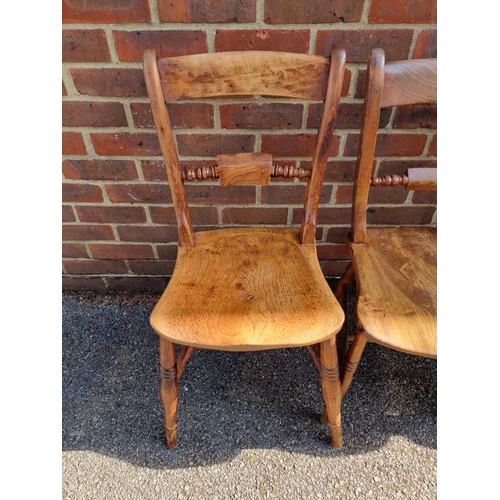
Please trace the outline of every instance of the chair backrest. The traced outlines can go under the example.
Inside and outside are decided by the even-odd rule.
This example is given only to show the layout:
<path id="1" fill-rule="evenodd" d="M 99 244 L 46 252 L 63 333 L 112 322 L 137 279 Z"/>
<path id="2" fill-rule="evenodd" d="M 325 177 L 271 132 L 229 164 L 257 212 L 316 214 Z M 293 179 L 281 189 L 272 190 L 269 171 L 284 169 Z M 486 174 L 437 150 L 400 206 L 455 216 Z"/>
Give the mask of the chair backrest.
<path id="1" fill-rule="evenodd" d="M 342 89 L 346 57 L 344 49 L 333 47 L 330 58 L 320 56 L 277 52 L 250 51 L 203 54 L 157 59 L 154 50 L 146 50 L 143 59 L 145 79 L 154 119 L 165 164 L 178 226 L 179 245 L 184 246 L 194 245 L 194 240 L 184 184 L 184 180 L 214 178 L 221 178 L 221 185 L 244 184 L 268 184 L 271 176 L 298 177 L 308 177 L 301 232 L 301 243 L 314 243 L 317 220 L 317 212 L 325 169 Z M 254 95 L 324 101 L 323 112 L 312 156 L 311 170 L 284 168 L 272 164 L 272 155 L 257 153 L 246 153 L 218 156 L 216 165 L 185 172 L 181 171 L 178 154 L 166 104 L 183 99 L 235 97 Z"/>
<path id="2" fill-rule="evenodd" d="M 375 149 L 381 108 L 386 107 L 416 104 L 437 103 L 437 59 L 425 59 L 386 63 L 383 49 L 373 49 L 370 58 L 367 70 L 364 105 L 354 184 L 352 216 L 352 237 L 354 242 L 364 242 L 366 237 L 367 209 L 370 185 L 383 185 L 387 186 L 404 185 L 407 190 L 437 190 L 437 170 L 432 168 L 409 169 L 404 176 L 373 177 Z"/>

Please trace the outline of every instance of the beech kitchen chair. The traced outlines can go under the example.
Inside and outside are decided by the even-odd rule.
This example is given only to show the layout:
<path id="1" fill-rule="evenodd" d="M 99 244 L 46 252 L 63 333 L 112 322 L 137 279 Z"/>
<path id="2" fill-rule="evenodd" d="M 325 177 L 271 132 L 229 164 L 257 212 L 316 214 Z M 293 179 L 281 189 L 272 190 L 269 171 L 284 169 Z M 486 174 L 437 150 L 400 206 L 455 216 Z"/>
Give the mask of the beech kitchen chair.
<path id="1" fill-rule="evenodd" d="M 374 49 L 369 60 L 361 131 L 355 175 L 352 210 L 352 225 L 347 242 L 351 255 L 351 262 L 338 284 L 335 295 L 344 304 L 348 286 L 354 281 L 356 286 L 355 314 L 357 325 L 357 331 L 344 359 L 340 348 L 342 388 L 343 397 L 349 387 L 367 342 L 374 342 L 389 348 L 424 357 L 437 358 L 437 231 L 435 227 L 367 227 L 367 209 L 370 186 L 404 186 L 408 190 L 437 190 L 437 170 L 433 168 L 409 168 L 404 175 L 373 176 L 374 160 L 381 107 L 387 107 L 437 102 L 437 59 L 426 59 L 385 63 L 384 50 Z"/>
<path id="2" fill-rule="evenodd" d="M 147 89 L 165 164 L 178 226 L 178 255 L 173 275 L 152 313 L 150 323 L 159 336 L 160 352 L 161 395 L 164 407 L 167 445 L 171 448 L 177 447 L 178 380 L 194 349 L 212 349 L 226 351 L 251 351 L 306 346 L 320 372 L 332 443 L 334 447 L 342 447 L 341 414 L 341 390 L 335 337 L 344 322 L 344 313 L 322 274 L 317 258 L 315 239 L 318 204 L 344 77 L 346 55 L 344 49 L 334 48 L 329 58 L 312 55 L 256 51 L 203 54 L 157 59 L 155 50 L 145 50 L 143 62 Z M 270 154 L 255 153 L 219 154 L 215 165 L 191 170 L 181 169 L 166 104 L 177 100 L 250 96 L 254 95 L 325 101 L 312 158 L 311 170 L 274 165 Z M 219 179 L 222 186 L 241 184 L 270 184 L 270 177 L 308 177 L 301 228 L 273 227 L 227 228 L 193 233 L 184 183 L 191 180 Z"/>

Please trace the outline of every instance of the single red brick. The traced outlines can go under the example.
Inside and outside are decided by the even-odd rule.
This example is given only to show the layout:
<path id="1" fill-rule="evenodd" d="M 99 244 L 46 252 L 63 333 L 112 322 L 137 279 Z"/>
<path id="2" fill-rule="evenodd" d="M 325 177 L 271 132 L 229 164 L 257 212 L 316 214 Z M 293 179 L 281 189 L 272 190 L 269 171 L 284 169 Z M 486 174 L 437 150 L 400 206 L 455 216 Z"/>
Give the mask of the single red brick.
<path id="1" fill-rule="evenodd" d="M 64 101 L 62 104 L 62 125 L 70 127 L 123 127 L 127 126 L 127 120 L 123 104 L 118 102 Z"/>
<path id="2" fill-rule="evenodd" d="M 297 129 L 302 127 L 303 104 L 297 104 L 274 103 L 264 104 L 251 104 L 228 104 L 220 106 L 220 110 L 221 128 L 230 129 Z"/>
<path id="3" fill-rule="evenodd" d="M 437 164 L 436 160 L 421 159 L 423 160 L 385 160 L 380 162 L 379 167 L 377 171 L 377 176 L 394 175 L 404 175 L 409 168 L 436 168 Z"/>
<path id="4" fill-rule="evenodd" d="M 162 242 L 177 241 L 178 237 L 177 228 L 173 226 L 136 226 L 118 226 L 117 230 L 121 241 L 148 242 Z"/>
<path id="5" fill-rule="evenodd" d="M 428 128 L 434 129 L 437 128 L 437 104 L 421 104 L 417 105 L 399 106 L 396 111 L 393 128 L 398 129 L 405 129 Z"/>
<path id="6" fill-rule="evenodd" d="M 402 187 L 371 187 L 369 194 L 369 203 L 386 204 L 401 204 L 405 202 L 408 196 L 408 192 Z M 342 185 L 338 187 L 336 195 L 336 204 L 350 204 L 352 201 L 353 185 Z"/>
<path id="7" fill-rule="evenodd" d="M 348 22 L 355 22 L 360 21 L 363 10 L 364 0 L 337 0 L 333 6 L 331 2 L 326 2 L 323 0 L 310 0 L 306 2 L 302 0 L 266 0 L 265 5 L 264 19 L 266 24 L 309 23 L 325 23 Z"/>
<path id="8" fill-rule="evenodd" d="M 67 224 L 62 226 L 62 237 L 63 241 L 83 241 L 106 240 L 114 240 L 115 238 L 111 226 L 103 225 L 95 225 L 73 224 Z"/>
<path id="9" fill-rule="evenodd" d="M 372 0 L 369 13 L 369 23 L 395 23 L 399 24 L 406 23 L 437 23 L 437 9 L 436 0 Z"/>
<path id="10" fill-rule="evenodd" d="M 63 0 L 62 11 L 62 15 L 63 23 L 98 23 L 102 24 L 119 23 L 129 23 L 150 22 L 151 19 L 148 0 L 124 0 L 120 1 L 114 0 Z"/>
<path id="11" fill-rule="evenodd" d="M 75 222 L 76 218 L 72 207 L 68 205 L 63 205 L 62 208 L 62 222 Z"/>
<path id="12" fill-rule="evenodd" d="M 416 204 L 437 205 L 437 192 L 433 191 L 415 191 L 413 195 L 412 203 Z"/>
<path id="13" fill-rule="evenodd" d="M 156 246 L 158 253 L 160 259 L 168 261 L 175 261 L 178 251 L 178 245 L 176 244 L 170 244 L 166 245 L 158 245 Z"/>
<path id="14" fill-rule="evenodd" d="M 389 207 L 379 206 L 377 207 L 369 207 L 367 211 L 367 222 L 370 224 L 387 224 L 391 225 L 394 224 L 399 225 L 404 224 L 415 225 L 430 224 L 435 211 L 434 207 L 419 206 Z"/>
<path id="15" fill-rule="evenodd" d="M 213 128 L 214 124 L 214 110 L 213 105 L 202 103 L 173 103 L 168 105 L 168 110 L 171 122 L 173 128 L 178 129 L 209 128 Z M 149 103 L 131 103 L 131 109 L 134 125 L 139 128 L 153 128 L 155 127 L 150 105 Z"/>
<path id="16" fill-rule="evenodd" d="M 63 155 L 86 155 L 87 151 L 84 143 L 82 134 L 79 132 L 62 132 L 62 151 Z"/>
<path id="17" fill-rule="evenodd" d="M 127 160 L 65 160 L 63 163 L 63 173 L 67 179 L 98 180 L 136 180 L 138 177 L 134 162 Z"/>
<path id="18" fill-rule="evenodd" d="M 162 160 L 145 160 L 141 161 L 141 165 L 145 180 L 151 182 L 151 181 L 158 182 L 167 182 L 166 166 Z M 212 161 L 209 163 L 213 164 L 214 162 Z"/>
<path id="19" fill-rule="evenodd" d="M 97 274 L 124 274 L 128 273 L 127 266 L 123 260 L 102 260 L 81 259 L 77 260 L 62 260 L 67 274 L 84 274 L 88 275 Z"/>
<path id="20" fill-rule="evenodd" d="M 104 244 L 98 243 L 89 243 L 89 247 L 92 257 L 96 259 L 154 259 L 154 254 L 151 245 L 143 244 L 127 244 L 117 243 L 113 244 L 109 243 Z"/>
<path id="21" fill-rule="evenodd" d="M 146 96 L 147 94 L 143 71 L 141 69 L 123 68 L 71 68 L 70 72 L 72 76 L 74 84 L 79 93 L 84 95 L 105 96 L 132 97 Z"/>
<path id="22" fill-rule="evenodd" d="M 80 243 L 63 243 L 62 248 L 62 258 L 88 258 L 88 254 L 85 245 Z"/>
<path id="23" fill-rule="evenodd" d="M 143 207 L 127 206 L 80 206 L 75 208 L 80 221 L 84 222 L 105 223 L 142 223 L 146 222 L 146 215 Z"/>
<path id="24" fill-rule="evenodd" d="M 436 132 L 432 138 L 428 151 L 427 155 L 430 156 L 437 156 L 437 134 Z"/>
<path id="25" fill-rule="evenodd" d="M 319 30 L 317 35 L 316 50 L 316 54 L 325 56 L 329 56 L 330 48 L 336 44 L 341 44 L 347 49 L 347 63 L 362 63 L 366 64 L 369 58 L 370 54 L 372 48 L 382 48 L 385 52 L 386 61 L 395 60 L 403 60 L 408 58 L 413 38 L 413 30 L 398 29 L 384 30 L 380 29 L 374 30 Z"/>
<path id="26" fill-rule="evenodd" d="M 155 49 L 157 58 L 161 58 L 193 54 L 208 53 L 207 37 L 206 33 L 200 30 L 192 31 L 183 30 L 169 31 L 148 31 L 114 31 L 113 34 L 116 48 L 119 59 L 127 62 L 142 61 L 144 51 L 151 48 Z"/>
<path id="27" fill-rule="evenodd" d="M 160 21 L 168 23 L 244 23 L 256 21 L 256 0 L 240 0 L 236 2 L 229 0 L 178 0 L 174 2 L 170 0 L 158 0 L 158 9 Z"/>
<path id="28" fill-rule="evenodd" d="M 284 204 L 288 205 L 297 204 L 304 204 L 306 189 L 305 181 L 299 184 L 295 183 L 289 185 L 279 186 L 275 186 L 271 185 L 267 186 L 262 186 L 261 197 L 261 204 Z M 328 203 L 331 197 L 332 189 L 332 185 L 324 185 L 322 188 L 320 198 L 320 203 Z"/>
<path id="29" fill-rule="evenodd" d="M 110 62 L 111 58 L 105 32 L 101 29 L 93 30 L 63 30 L 62 49 L 63 62 Z"/>
<path id="30" fill-rule="evenodd" d="M 337 224 L 350 224 L 351 220 L 351 209 L 347 207 L 320 207 L 318 210 L 318 223 L 326 225 Z M 303 208 L 295 208 L 293 211 L 293 224 L 301 224 L 302 220 Z"/>
<path id="31" fill-rule="evenodd" d="M 168 276 L 172 274 L 175 264 L 175 258 L 172 260 L 133 260 L 129 261 L 130 268 L 133 273 L 139 275 L 155 275 Z"/>
<path id="32" fill-rule="evenodd" d="M 270 153 L 277 157 L 285 157 L 289 156 L 308 157 L 312 156 L 316 138 L 316 134 L 262 134 L 262 142 L 261 151 L 265 153 Z M 334 134 L 329 152 L 329 156 L 334 156 L 338 155 L 340 143 L 340 137 Z"/>
<path id="33" fill-rule="evenodd" d="M 62 198 L 63 202 L 102 202 L 103 200 L 102 190 L 100 186 L 85 184 L 75 184 L 63 183 L 62 188 Z"/>
<path id="34" fill-rule="evenodd" d="M 361 126 L 363 107 L 363 103 L 340 103 L 338 113 L 337 120 L 335 126 L 336 129 L 348 129 L 352 128 L 359 129 Z M 309 107 L 307 122 L 307 128 L 317 128 L 319 127 L 323 105 L 321 104 L 311 104 Z M 379 128 L 385 128 L 388 124 L 390 119 L 392 108 L 385 108 L 381 110 L 379 124 Z"/>
<path id="35" fill-rule="evenodd" d="M 209 226 L 218 224 L 218 212 L 216 207 L 190 207 L 189 210 L 192 224 L 195 226 Z M 149 209 L 151 216 L 152 222 L 156 224 L 176 224 L 176 219 L 173 207 L 151 206 Z"/>
<path id="36" fill-rule="evenodd" d="M 334 260 L 336 261 L 326 261 L 320 262 L 320 266 L 323 273 L 325 277 L 340 277 L 344 273 L 347 268 L 349 261 L 340 261 Z"/>
<path id="37" fill-rule="evenodd" d="M 254 50 L 263 50 L 280 51 L 309 54 L 309 47 L 310 31 L 306 29 L 274 30 L 218 30 L 215 39 L 216 52 Z"/>
<path id="38" fill-rule="evenodd" d="M 345 227 L 329 227 L 326 237 L 326 241 L 328 242 L 345 244 L 348 234 L 351 230 L 351 226 Z"/>
<path id="39" fill-rule="evenodd" d="M 165 277 L 109 277 L 107 280 L 107 291 L 148 292 L 154 292 L 159 294 L 164 291 L 169 280 Z"/>
<path id="40" fill-rule="evenodd" d="M 95 150 L 98 155 L 108 156 L 157 156 L 161 155 L 161 151 L 157 135 L 148 133 L 104 133 L 100 134 L 90 134 Z"/>
<path id="41" fill-rule="evenodd" d="M 425 146 L 427 140 L 427 136 L 422 134 L 379 134 L 377 140 L 375 152 L 375 157 L 388 156 L 417 156 L 421 155 Z M 357 156 L 359 139 L 359 134 L 349 134 L 345 145 L 344 156 Z"/>
<path id="42" fill-rule="evenodd" d="M 222 214 L 222 220 L 224 224 L 239 224 L 243 225 L 258 224 L 286 224 L 288 208 L 267 208 L 257 207 L 247 208 L 231 207 L 223 209 Z"/>
<path id="43" fill-rule="evenodd" d="M 345 244 L 329 244 L 319 243 L 317 246 L 317 255 L 319 260 L 329 260 L 350 259 L 350 252 Z"/>
<path id="44" fill-rule="evenodd" d="M 177 136 L 177 141 L 179 154 L 185 156 L 205 156 L 214 157 L 219 154 L 227 154 L 247 152 L 253 152 L 255 143 L 255 135 L 244 135 L 198 134 L 183 134 Z"/>
<path id="45" fill-rule="evenodd" d="M 414 59 L 433 58 L 437 58 L 437 30 L 425 30 L 420 33 L 418 37 L 413 58 Z"/>
<path id="46" fill-rule="evenodd" d="M 111 202 L 116 203 L 171 203 L 172 199 L 169 187 L 167 184 L 147 184 L 141 183 L 139 184 L 111 184 L 105 186 L 109 198 Z"/>
<path id="47" fill-rule="evenodd" d="M 62 281 L 62 291 L 82 291 L 86 290 L 99 291 L 106 291 L 106 286 L 102 278 L 81 278 L 67 277 L 63 276 Z"/>
<path id="48" fill-rule="evenodd" d="M 256 190 L 255 186 L 238 185 L 225 187 L 216 185 L 204 185 L 188 184 L 186 188 L 189 203 L 198 204 L 205 204 L 209 205 L 214 204 L 254 204 L 256 197 Z"/>
<path id="49" fill-rule="evenodd" d="M 327 167 L 324 178 L 324 183 L 333 182 L 352 182 L 354 179 L 354 177 L 356 162 L 355 160 L 335 160 L 327 162 Z M 311 162 L 301 162 L 302 167 L 311 170 Z"/>

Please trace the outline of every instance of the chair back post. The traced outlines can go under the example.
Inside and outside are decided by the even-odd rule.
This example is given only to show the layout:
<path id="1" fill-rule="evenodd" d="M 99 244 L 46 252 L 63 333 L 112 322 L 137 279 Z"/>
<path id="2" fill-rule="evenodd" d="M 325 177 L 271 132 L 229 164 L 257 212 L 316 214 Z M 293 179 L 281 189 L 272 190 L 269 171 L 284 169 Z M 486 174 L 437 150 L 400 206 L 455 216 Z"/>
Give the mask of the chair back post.
<path id="1" fill-rule="evenodd" d="M 330 65 L 325 99 L 320 124 L 312 157 L 311 168 L 312 172 L 307 187 L 300 235 L 302 244 L 315 244 L 318 207 L 334 128 L 337 117 L 343 82 L 346 60 L 346 52 L 344 48 L 334 46 L 331 51 L 330 58 Z"/>
<path id="2" fill-rule="evenodd" d="M 365 96 L 355 175 L 354 184 L 352 214 L 352 236 L 354 242 L 364 242 L 366 238 L 366 228 L 367 208 L 371 177 L 373 173 L 375 149 L 384 87 L 384 77 L 385 55 L 382 49 L 377 48 L 372 50 L 366 76 Z"/>
<path id="3" fill-rule="evenodd" d="M 155 124 L 167 172 L 178 229 L 179 246 L 194 246 L 194 238 L 185 190 L 181 175 L 179 160 L 168 112 L 166 106 L 158 68 L 158 64 L 155 51 L 151 48 L 144 52 L 143 62 L 146 85 Z"/>

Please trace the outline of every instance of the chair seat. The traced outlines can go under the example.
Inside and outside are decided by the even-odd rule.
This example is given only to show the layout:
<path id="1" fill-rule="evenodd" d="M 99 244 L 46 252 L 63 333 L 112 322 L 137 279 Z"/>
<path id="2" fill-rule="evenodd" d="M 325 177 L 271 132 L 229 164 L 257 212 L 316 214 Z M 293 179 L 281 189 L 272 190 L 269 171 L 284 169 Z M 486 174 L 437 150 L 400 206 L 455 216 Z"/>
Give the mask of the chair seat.
<path id="1" fill-rule="evenodd" d="M 405 352 L 433 358 L 437 357 L 437 282 L 436 255 L 437 232 L 435 228 L 369 228 L 365 244 L 348 242 L 351 251 L 358 292 L 356 314 L 363 326 L 365 335 L 371 340 L 391 348 Z"/>
<path id="2" fill-rule="evenodd" d="M 151 315 L 151 325 L 159 335 L 174 343 L 201 348 L 235 351 L 245 351 L 310 345 L 323 341 L 339 331 L 344 320 L 344 314 L 322 274 L 317 258 L 315 245 L 301 245 L 299 239 L 299 230 L 292 228 L 235 228 L 195 233 L 195 245 L 179 247 L 176 266 L 167 287 Z"/>

